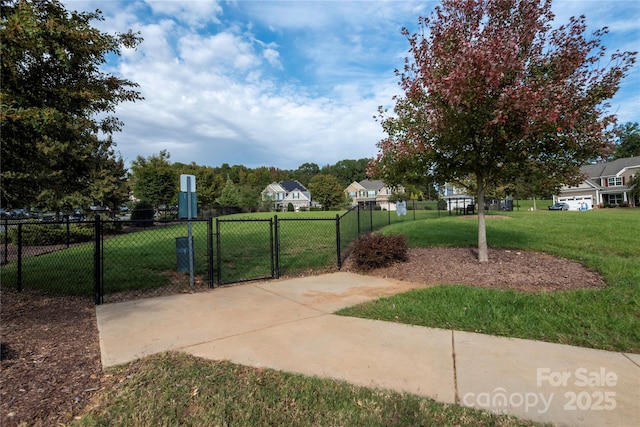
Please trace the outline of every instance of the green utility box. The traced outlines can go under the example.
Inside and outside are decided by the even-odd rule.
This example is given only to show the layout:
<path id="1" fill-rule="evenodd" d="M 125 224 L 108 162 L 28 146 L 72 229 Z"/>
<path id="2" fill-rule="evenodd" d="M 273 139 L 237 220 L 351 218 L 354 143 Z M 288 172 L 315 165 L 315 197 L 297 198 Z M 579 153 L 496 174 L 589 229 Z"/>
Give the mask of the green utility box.
<path id="1" fill-rule="evenodd" d="M 177 272 L 190 272 L 189 260 L 188 241 L 188 237 L 177 237 L 176 240 Z M 195 257 L 195 252 L 193 252 L 193 240 L 192 242 L 192 252 Z"/>

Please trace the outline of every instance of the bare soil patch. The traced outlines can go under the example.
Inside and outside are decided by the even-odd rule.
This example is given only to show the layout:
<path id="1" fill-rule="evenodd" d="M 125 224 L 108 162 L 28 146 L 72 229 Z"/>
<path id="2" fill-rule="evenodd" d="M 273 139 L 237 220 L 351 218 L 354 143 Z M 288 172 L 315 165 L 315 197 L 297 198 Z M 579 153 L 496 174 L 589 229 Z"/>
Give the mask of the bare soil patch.
<path id="1" fill-rule="evenodd" d="M 17 293 L 2 289 L 0 310 L 1 329 L 0 426 L 14 426 L 24 423 L 34 426 L 47 426 L 70 422 L 85 411 L 91 399 L 103 389 L 111 386 L 113 378 L 101 369 L 99 340 L 93 300 L 65 297 L 54 297 L 28 292 Z M 423 248 L 410 250 L 409 261 L 368 272 L 368 274 L 430 286 L 440 283 L 460 284 L 530 292 L 549 291 L 563 291 L 580 288 L 598 288 L 606 285 L 600 276 L 575 262 L 550 256 L 543 253 L 498 249 L 490 249 L 490 262 L 485 265 L 478 264 L 475 248 Z M 170 285 L 165 288 L 110 298 L 110 302 L 126 298 L 137 298 L 191 291 L 184 288 L 184 276 L 175 274 Z M 348 259 L 342 270 L 356 270 Z M 203 291 L 207 287 L 198 282 L 195 291 Z"/>

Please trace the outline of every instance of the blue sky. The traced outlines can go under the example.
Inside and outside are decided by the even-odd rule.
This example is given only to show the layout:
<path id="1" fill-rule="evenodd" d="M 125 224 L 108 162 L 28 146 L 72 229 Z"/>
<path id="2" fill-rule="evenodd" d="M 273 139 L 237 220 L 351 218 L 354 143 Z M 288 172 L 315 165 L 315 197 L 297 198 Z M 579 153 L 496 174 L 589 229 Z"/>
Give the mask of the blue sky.
<path id="1" fill-rule="evenodd" d="M 145 41 L 135 50 L 125 50 L 120 57 L 109 58 L 105 70 L 138 83 L 145 101 L 118 105 L 116 114 L 125 124 L 123 131 L 113 136 L 120 153 L 128 164 L 139 155 L 146 157 L 164 150 L 170 151 L 172 161 L 211 166 L 242 164 L 249 167 L 271 166 L 294 170 L 304 163 L 333 164 L 340 160 L 373 157 L 377 152 L 376 143 L 384 136 L 380 126 L 373 118 L 379 105 L 392 106 L 392 96 L 399 93 L 394 69 L 401 68 L 408 53 L 408 42 L 400 32 L 402 26 L 415 30 L 419 15 L 428 16 L 438 1 L 267 1 L 87 0 L 63 0 L 69 10 L 102 10 L 105 20 L 93 24 L 104 32 L 139 31 Z M 570 16 L 586 15 L 589 32 L 605 26 L 611 29 L 604 43 L 610 53 L 616 50 L 640 51 L 640 2 L 621 0 L 600 1 L 580 0 L 556 0 L 552 5 L 558 23 L 567 23 Z M 640 65 L 636 65 L 611 103 L 610 111 L 617 114 L 621 122 L 640 122 Z"/>

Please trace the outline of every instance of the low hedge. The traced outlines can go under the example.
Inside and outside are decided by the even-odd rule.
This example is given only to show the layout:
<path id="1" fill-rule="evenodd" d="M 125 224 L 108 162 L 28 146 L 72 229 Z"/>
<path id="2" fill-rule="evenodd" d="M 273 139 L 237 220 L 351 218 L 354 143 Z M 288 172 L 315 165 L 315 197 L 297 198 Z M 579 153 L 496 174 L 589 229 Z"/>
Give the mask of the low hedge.
<path id="1" fill-rule="evenodd" d="M 80 224 L 73 224 L 69 225 L 69 234 L 67 243 L 67 228 L 66 224 L 29 225 L 28 223 L 22 226 L 22 245 L 27 246 L 44 246 L 71 243 L 78 243 L 90 241 L 94 238 L 94 231 L 93 224 L 84 225 Z M 8 232 L 8 243 L 18 244 L 18 227 L 11 227 Z"/>

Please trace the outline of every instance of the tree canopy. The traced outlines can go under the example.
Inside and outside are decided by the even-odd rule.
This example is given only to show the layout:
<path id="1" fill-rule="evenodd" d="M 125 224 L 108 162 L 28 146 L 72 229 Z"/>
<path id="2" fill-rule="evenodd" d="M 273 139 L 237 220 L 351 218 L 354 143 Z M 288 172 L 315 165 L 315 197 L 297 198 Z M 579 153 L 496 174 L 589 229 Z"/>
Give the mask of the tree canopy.
<path id="1" fill-rule="evenodd" d="M 617 91 L 621 80 L 635 61 L 636 52 L 615 52 L 608 61 L 601 40 L 607 28 L 595 32 L 587 39 L 585 17 L 571 18 L 568 23 L 552 30 L 551 2 L 542 0 L 444 0 L 429 18 L 419 18 L 421 30 L 413 35 L 403 30 L 409 41 L 411 58 L 406 58 L 403 72 L 397 71 L 404 94 L 395 98 L 394 116 L 379 108 L 379 115 L 384 131 L 389 135 L 378 143 L 379 154 L 369 171 L 391 184 L 416 181 L 428 177 L 441 184 L 447 183 L 465 187 L 472 183 L 478 203 L 478 233 L 479 261 L 488 262 L 485 222 L 484 200 L 488 190 L 526 178 L 547 180 L 551 188 L 578 179 L 580 166 L 593 157 L 609 155 L 612 147 L 614 116 L 607 113 L 607 102 Z"/>
<path id="2" fill-rule="evenodd" d="M 100 68 L 107 55 L 119 55 L 122 48 L 134 48 L 142 41 L 139 36 L 131 32 L 113 35 L 103 33 L 91 26 L 91 21 L 103 19 L 100 12 L 68 12 L 58 0 L 0 0 L 1 11 L 0 34 L 2 84 L 0 90 L 2 137 L 1 155 L 2 159 L 2 205 L 20 207 L 35 205 L 57 208 L 63 203 L 84 204 L 110 201 L 127 196 L 120 183 L 127 178 L 123 163 L 116 155 L 111 135 L 124 125 L 111 114 L 119 102 L 142 100 L 135 83 L 103 72 Z"/>
<path id="3" fill-rule="evenodd" d="M 166 150 L 162 150 L 159 154 L 150 156 L 146 158 L 139 156 L 133 161 L 131 166 L 133 187 L 134 194 L 137 199 L 150 203 L 154 208 L 171 205 L 177 200 L 177 196 L 179 185 L 179 174 L 172 166 L 170 162 L 170 155 Z"/>
<path id="4" fill-rule="evenodd" d="M 230 178 L 228 178 L 219 198 L 215 201 L 221 206 L 226 207 L 241 207 L 241 196 L 240 191 L 236 187 L 233 182 Z"/>
<path id="5" fill-rule="evenodd" d="M 335 176 L 327 174 L 318 174 L 313 177 L 309 183 L 308 188 L 313 200 L 321 204 L 324 210 L 329 210 L 329 209 L 341 206 L 345 200 L 344 188 Z"/>
<path id="6" fill-rule="evenodd" d="M 625 124 L 617 126 L 616 130 L 618 133 L 618 141 L 615 148 L 614 158 L 619 158 L 640 156 L 640 127 L 638 123 L 627 122 Z"/>

